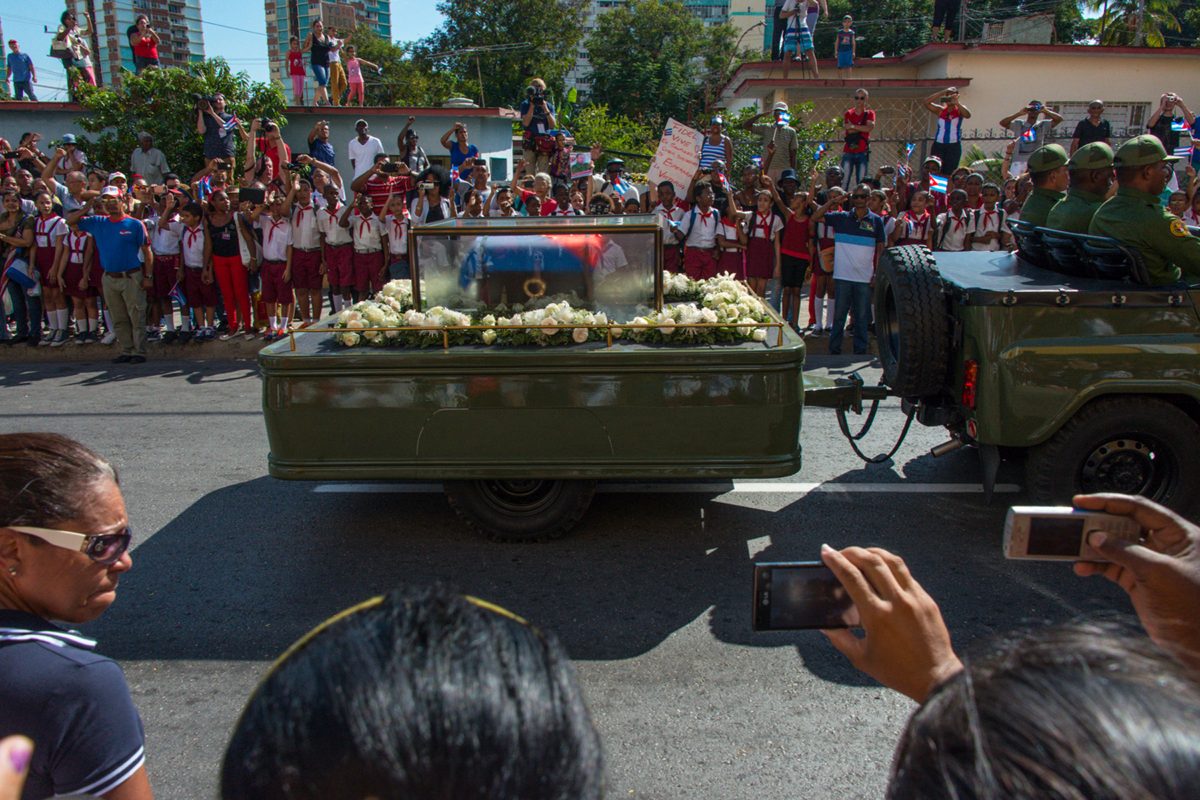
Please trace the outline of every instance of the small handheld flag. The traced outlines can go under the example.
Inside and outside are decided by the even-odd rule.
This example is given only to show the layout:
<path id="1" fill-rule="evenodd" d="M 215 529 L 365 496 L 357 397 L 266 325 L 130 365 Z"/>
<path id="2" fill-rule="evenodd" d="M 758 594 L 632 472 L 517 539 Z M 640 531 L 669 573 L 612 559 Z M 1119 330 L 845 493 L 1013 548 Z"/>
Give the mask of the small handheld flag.
<path id="1" fill-rule="evenodd" d="M 1022 133 L 1020 138 L 1026 142 L 1033 142 L 1037 140 L 1037 133 L 1036 128 L 1031 127 Z"/>
<path id="2" fill-rule="evenodd" d="M 776 125 L 781 127 L 787 125 L 792 119 L 789 112 L 783 111 L 784 112 L 779 112 L 776 118 Z"/>
<path id="3" fill-rule="evenodd" d="M 1186 120 L 1177 118 L 1172 120 L 1171 129 L 1174 132 L 1185 132 L 1189 129 Z"/>
<path id="4" fill-rule="evenodd" d="M 223 123 L 224 131 L 231 131 L 238 126 L 239 122 L 235 113 L 229 120 Z"/>
<path id="5" fill-rule="evenodd" d="M 450 172 L 450 176 L 452 184 L 458 183 L 460 177 L 460 173 L 458 167 L 452 167 Z"/>
<path id="6" fill-rule="evenodd" d="M 762 166 L 762 156 L 752 156 L 750 160 L 752 166 L 757 169 L 761 170 Z"/>
<path id="7" fill-rule="evenodd" d="M 1185 159 L 1190 159 L 1194 148 L 1194 143 L 1191 145 L 1178 147 L 1174 149 L 1173 154 L 1174 156 Z"/>
<path id="8" fill-rule="evenodd" d="M 169 297 L 173 300 L 182 308 L 187 306 L 186 298 L 180 284 L 176 282 L 169 293 Z"/>
<path id="9" fill-rule="evenodd" d="M 819 161 L 822 156 L 827 149 L 826 144 L 822 142 L 817 145 L 814 152 L 814 162 Z"/>
<path id="10" fill-rule="evenodd" d="M 628 193 L 628 187 L 623 183 L 619 177 L 616 177 L 612 182 L 612 188 L 617 194 L 623 198 Z"/>
<path id="11" fill-rule="evenodd" d="M 934 174 L 930 176 L 930 191 L 935 193 L 946 194 L 948 190 L 948 178 L 944 176 Z"/>
<path id="12" fill-rule="evenodd" d="M 907 143 L 905 146 L 905 156 L 906 160 L 910 159 L 915 149 L 915 143 Z"/>

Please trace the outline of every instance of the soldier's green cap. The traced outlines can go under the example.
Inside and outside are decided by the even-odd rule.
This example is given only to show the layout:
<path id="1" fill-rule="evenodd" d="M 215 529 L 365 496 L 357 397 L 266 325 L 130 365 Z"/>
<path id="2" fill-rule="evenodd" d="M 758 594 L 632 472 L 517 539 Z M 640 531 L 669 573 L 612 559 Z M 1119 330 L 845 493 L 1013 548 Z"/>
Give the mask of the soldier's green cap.
<path id="1" fill-rule="evenodd" d="M 1113 167 L 1114 155 L 1112 148 L 1107 144 L 1102 142 L 1093 142 L 1078 148 L 1068 161 L 1069 170 L 1081 170 L 1100 169 Z"/>
<path id="2" fill-rule="evenodd" d="M 1040 147 L 1031 154 L 1027 163 L 1028 170 L 1032 173 L 1048 172 L 1068 164 L 1068 154 L 1062 146 L 1055 144 L 1051 144 Z"/>
<path id="3" fill-rule="evenodd" d="M 1149 134 L 1143 134 L 1128 140 L 1117 149 L 1114 158 L 1115 165 L 1119 167 L 1145 166 L 1162 162 L 1176 162 L 1178 158 L 1168 153 L 1159 139 Z"/>

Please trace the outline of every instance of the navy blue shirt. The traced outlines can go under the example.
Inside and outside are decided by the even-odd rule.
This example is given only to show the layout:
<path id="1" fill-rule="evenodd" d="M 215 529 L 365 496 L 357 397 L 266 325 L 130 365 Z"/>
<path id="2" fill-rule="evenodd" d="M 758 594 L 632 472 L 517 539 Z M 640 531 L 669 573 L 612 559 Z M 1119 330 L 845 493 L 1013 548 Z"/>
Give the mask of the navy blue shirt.
<path id="1" fill-rule="evenodd" d="M 331 144 L 318 138 L 319 139 L 313 139 L 309 146 L 309 155 L 319 161 L 331 166 L 335 166 L 335 151 Z"/>
<path id="2" fill-rule="evenodd" d="M 145 227 L 141 221 L 125 215 L 120 221 L 114 221 L 106 216 L 84 216 L 78 223 L 79 228 L 93 236 L 99 260 L 104 272 L 126 272 L 140 267 L 141 263 L 138 258 L 138 252 L 147 242 Z"/>
<path id="3" fill-rule="evenodd" d="M 116 663 L 93 652 L 96 643 L 74 632 L 64 630 L 34 615 L 0 608 L 0 714 L 0 737 L 23 733 L 36 743 L 22 799 L 35 800 L 62 794 L 106 794 L 127 781 L 144 764 L 144 731 L 123 675 Z"/>

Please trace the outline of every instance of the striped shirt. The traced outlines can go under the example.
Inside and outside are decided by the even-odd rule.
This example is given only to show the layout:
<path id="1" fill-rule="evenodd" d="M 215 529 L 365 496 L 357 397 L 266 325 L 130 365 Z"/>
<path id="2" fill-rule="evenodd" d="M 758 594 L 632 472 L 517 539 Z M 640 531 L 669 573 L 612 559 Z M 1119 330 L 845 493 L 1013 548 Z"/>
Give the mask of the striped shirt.
<path id="1" fill-rule="evenodd" d="M 939 114 L 936 133 L 934 138 L 936 142 L 944 144 L 952 144 L 960 142 L 962 137 L 962 125 L 963 117 L 957 106 L 946 106 Z"/>
<path id="2" fill-rule="evenodd" d="M 706 169 L 710 167 L 713 161 L 719 160 L 724 161 L 726 157 L 725 141 L 723 136 L 717 144 L 711 144 L 709 137 L 706 136 L 703 141 L 700 155 L 699 166 L 700 169 Z"/>

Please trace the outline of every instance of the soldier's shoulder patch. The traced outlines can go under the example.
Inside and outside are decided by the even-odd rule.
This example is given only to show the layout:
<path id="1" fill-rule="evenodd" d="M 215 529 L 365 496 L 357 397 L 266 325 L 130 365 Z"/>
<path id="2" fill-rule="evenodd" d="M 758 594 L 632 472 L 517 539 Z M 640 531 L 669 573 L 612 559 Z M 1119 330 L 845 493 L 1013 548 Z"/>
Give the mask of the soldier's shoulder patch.
<path id="1" fill-rule="evenodd" d="M 1186 224 L 1180 219 L 1176 218 L 1170 222 L 1169 229 L 1173 236 L 1180 237 L 1187 237 L 1191 235 Z"/>

